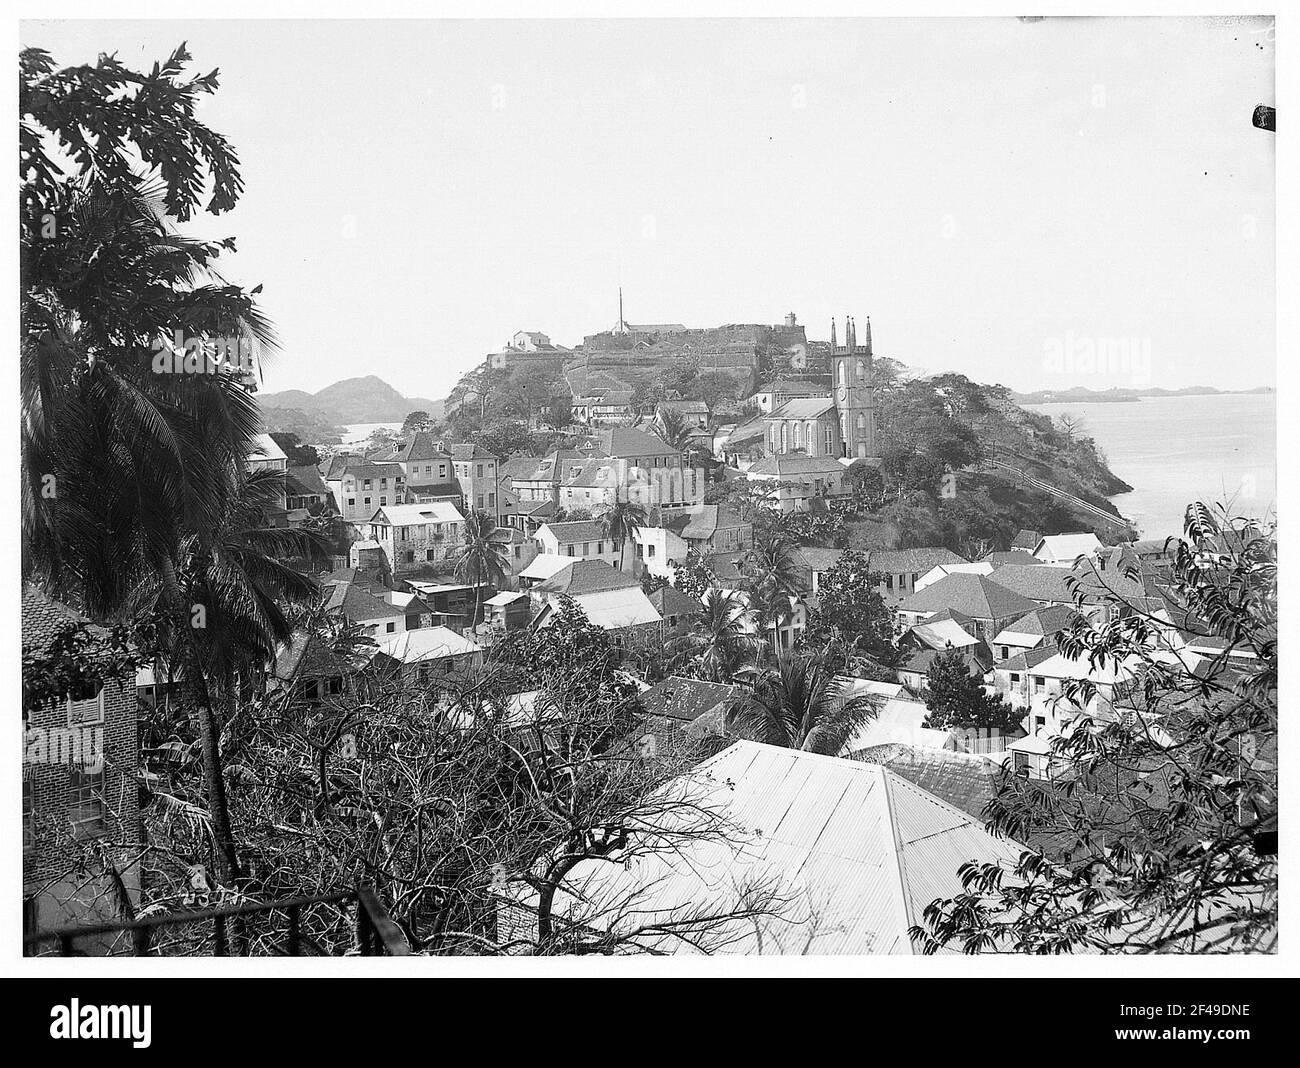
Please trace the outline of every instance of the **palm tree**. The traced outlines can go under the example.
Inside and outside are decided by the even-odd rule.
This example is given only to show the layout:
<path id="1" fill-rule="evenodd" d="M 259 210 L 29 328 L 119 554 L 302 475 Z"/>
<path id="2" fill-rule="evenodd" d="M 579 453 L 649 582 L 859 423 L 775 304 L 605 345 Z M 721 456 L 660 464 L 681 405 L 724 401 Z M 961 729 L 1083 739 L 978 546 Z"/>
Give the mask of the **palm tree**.
<path id="1" fill-rule="evenodd" d="M 753 690 L 742 699 L 728 718 L 728 729 L 758 742 L 834 756 L 839 754 L 862 726 L 878 714 L 879 702 L 875 695 L 846 696 L 845 690 L 815 657 L 787 656 L 759 675 Z"/>
<path id="2" fill-rule="evenodd" d="M 182 534 L 174 561 L 165 557 L 159 569 L 145 574 L 122 606 L 126 614 L 163 620 L 162 639 L 179 666 L 197 713 L 208 801 L 219 852 L 219 873 L 224 882 L 239 876 L 239 863 L 228 812 L 220 746 L 221 724 L 231 719 L 238 697 L 236 679 L 243 673 L 258 671 L 276 656 L 277 645 L 293 636 L 292 609 L 310 606 L 318 591 L 317 581 L 285 564 L 284 560 L 309 558 L 323 565 L 328 561 L 327 542 L 318 532 L 303 528 L 267 528 L 263 522 L 264 513 L 276 504 L 282 490 L 281 473 L 265 470 L 245 475 L 241 467 L 229 472 L 232 482 L 225 511 L 213 530 Z M 225 716 L 214 715 L 215 693 L 225 706 Z"/>
<path id="3" fill-rule="evenodd" d="M 472 508 L 466 518 L 463 543 L 455 559 L 455 576 L 464 581 L 472 581 L 476 586 L 474 614 L 471 625 L 477 626 L 483 585 L 486 581 L 496 587 L 503 585 L 509 566 L 501 530 L 496 527 L 493 516 L 485 511 Z"/>
<path id="4" fill-rule="evenodd" d="M 169 189 L 157 183 L 132 188 L 79 179 L 54 186 L 44 209 L 60 222 L 54 234 L 23 231 L 20 354 L 23 572 L 95 620 L 122 619 L 148 583 L 160 584 L 173 635 L 192 633 L 182 572 L 190 559 L 210 550 L 231 514 L 230 503 L 261 426 L 257 405 L 240 372 L 220 369 L 204 374 L 158 372 L 153 358 L 176 335 L 208 345 L 224 338 L 251 339 L 265 355 L 275 337 L 248 294 L 217 276 L 214 263 L 228 243 L 191 241 L 172 231 L 163 208 Z M 205 787 L 219 847 L 219 875 L 225 882 L 239 873 L 222 780 L 217 728 L 195 642 L 181 639 L 203 744 Z"/>
<path id="5" fill-rule="evenodd" d="M 684 452 L 688 450 L 691 436 L 691 429 L 686 423 L 680 412 L 672 409 L 660 407 L 655 416 L 653 425 L 662 439 L 676 450 Z"/>
<path id="6" fill-rule="evenodd" d="M 754 544 L 742 557 L 742 569 L 750 587 L 767 587 L 771 590 L 784 593 L 789 596 L 797 596 L 802 590 L 802 573 L 793 559 L 794 542 L 780 526 L 774 523 L 761 528 L 756 534 Z"/>
<path id="7" fill-rule="evenodd" d="M 626 541 L 634 537 L 636 530 L 649 525 L 646 507 L 640 504 L 620 496 L 602 517 L 604 528 L 619 550 L 620 571 L 622 570 Z"/>
<path id="8" fill-rule="evenodd" d="M 745 624 L 746 609 L 743 599 L 733 591 L 712 589 L 705 594 L 692 632 L 668 642 L 668 651 L 674 655 L 684 655 L 697 662 L 710 681 L 723 682 L 730 678 L 743 661 L 755 641 Z"/>
<path id="9" fill-rule="evenodd" d="M 746 587 L 745 594 L 748 601 L 748 610 L 755 623 L 759 633 L 765 638 L 770 632 L 772 653 L 776 657 L 780 656 L 779 638 L 780 628 L 796 614 L 790 595 L 773 580 L 761 580 Z M 757 645 L 756 652 L 764 646 L 761 640 Z"/>

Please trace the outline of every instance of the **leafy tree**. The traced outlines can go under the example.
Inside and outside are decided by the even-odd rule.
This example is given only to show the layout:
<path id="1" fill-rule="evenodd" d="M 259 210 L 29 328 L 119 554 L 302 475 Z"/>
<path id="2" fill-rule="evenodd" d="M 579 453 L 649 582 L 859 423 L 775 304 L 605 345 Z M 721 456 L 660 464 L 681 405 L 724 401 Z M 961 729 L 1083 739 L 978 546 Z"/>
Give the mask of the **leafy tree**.
<path id="1" fill-rule="evenodd" d="M 787 530 L 778 523 L 755 529 L 753 546 L 745 551 L 742 559 L 741 568 L 748 589 L 768 588 L 789 596 L 796 596 L 802 591 L 802 574 L 792 555 L 795 546 Z"/>
<path id="2" fill-rule="evenodd" d="M 840 647 L 844 656 L 858 655 L 889 663 L 894 660 L 893 635 L 893 613 L 879 592 L 881 576 L 869 570 L 865 554 L 846 548 L 832 567 L 822 575 L 818 583 L 817 606 L 810 610 L 806 639 L 810 646 L 834 643 Z"/>
<path id="3" fill-rule="evenodd" d="M 746 696 L 729 717 L 728 728 L 745 737 L 768 744 L 837 756 L 865 723 L 878 714 L 878 702 L 874 695 L 848 696 L 818 658 L 794 655 L 781 658 L 777 665 L 760 673 L 751 692 Z"/>
<path id="4" fill-rule="evenodd" d="M 852 491 L 855 502 L 859 508 L 876 507 L 882 502 L 885 491 L 884 480 L 879 467 L 861 460 L 856 460 L 849 467 L 845 475 L 845 481 Z"/>
<path id="5" fill-rule="evenodd" d="M 699 600 L 710 589 L 718 586 L 719 580 L 706 558 L 693 548 L 688 550 L 686 560 L 674 570 L 673 585 L 680 591 Z"/>
<path id="6" fill-rule="evenodd" d="M 981 676 L 971 675 L 969 662 L 959 649 L 949 649 L 937 654 L 928 669 L 925 703 L 929 711 L 924 726 L 936 729 L 983 729 L 1016 732 L 1023 714 L 1017 711 L 1000 695 L 985 693 Z"/>
<path id="7" fill-rule="evenodd" d="M 216 215 L 233 207 L 242 189 L 237 158 L 225 139 L 194 118 L 196 97 L 216 91 L 216 72 L 186 80 L 182 71 L 190 57 L 183 45 L 147 75 L 132 71 L 113 57 L 102 55 L 96 65 L 57 69 L 47 53 L 29 48 L 20 57 L 21 244 L 21 337 L 23 569 L 95 620 L 121 615 L 146 581 L 158 581 L 176 635 L 192 633 L 186 584 L 233 557 L 224 546 L 244 464 L 262 427 L 256 403 L 244 386 L 246 365 L 227 366 L 218 353 L 232 343 L 263 359 L 275 336 L 253 296 L 216 273 L 216 260 L 234 241 L 196 241 L 177 233 L 170 220 L 187 221 L 210 189 L 204 209 Z M 192 638 L 181 643 L 201 729 L 207 796 L 223 882 L 238 873 L 238 862 L 225 801 L 219 738 L 201 652 L 212 648 Z M 211 373 L 166 373 L 155 369 L 180 337 Z M 267 601 L 256 598 L 241 608 L 253 620 L 269 621 Z M 149 178 L 140 178 L 133 161 L 142 161 Z"/>
<path id="8" fill-rule="evenodd" d="M 552 395 L 546 408 L 545 420 L 547 424 L 558 430 L 568 426 L 573 422 L 572 396 L 564 392 Z"/>
<path id="9" fill-rule="evenodd" d="M 270 436 L 285 453 L 289 467 L 314 467 L 319 465 L 320 459 L 318 452 L 313 446 L 303 445 L 298 434 L 291 432 L 271 432 Z"/>
<path id="10" fill-rule="evenodd" d="M 1130 678 L 1107 701 L 1087 679 L 1069 686 L 1062 697 L 1082 713 L 1052 743 L 1050 779 L 1042 780 L 1007 771 L 985 815 L 995 831 L 1027 845 L 1014 872 L 972 863 L 961 868 L 964 893 L 930 904 L 913 935 L 927 953 L 949 945 L 971 952 L 992 948 L 1022 952 L 1237 952 L 1274 950 L 1277 926 L 1277 615 L 1275 531 L 1272 526 L 1193 504 L 1187 511 L 1184 538 L 1171 539 L 1172 574 L 1169 587 L 1176 626 L 1223 650 L 1208 656 L 1191 656 L 1167 620 L 1109 594 L 1114 612 L 1100 626 L 1082 618 L 1059 639 L 1062 653 L 1104 669 L 1123 664 Z M 1139 576 L 1138 564 L 1129 558 L 1120 574 Z"/>
<path id="11" fill-rule="evenodd" d="M 406 435 L 418 431 L 429 430 L 432 422 L 429 412 L 422 410 L 411 411 L 406 417 L 401 428 L 401 434 Z"/>

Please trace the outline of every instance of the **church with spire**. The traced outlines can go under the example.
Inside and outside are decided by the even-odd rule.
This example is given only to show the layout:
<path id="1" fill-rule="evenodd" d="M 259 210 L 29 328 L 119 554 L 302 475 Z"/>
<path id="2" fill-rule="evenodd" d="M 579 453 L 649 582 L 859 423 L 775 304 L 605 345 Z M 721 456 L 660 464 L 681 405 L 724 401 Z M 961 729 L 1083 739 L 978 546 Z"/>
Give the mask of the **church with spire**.
<path id="1" fill-rule="evenodd" d="M 877 418 L 873 376 L 871 330 L 869 318 L 864 325 L 863 337 L 859 339 L 855 320 L 850 317 L 845 320 L 843 345 L 839 341 L 837 323 L 832 319 L 829 358 L 831 377 L 830 396 L 791 398 L 764 417 L 767 451 L 770 456 L 799 455 L 835 458 L 873 460 L 878 459 Z"/>

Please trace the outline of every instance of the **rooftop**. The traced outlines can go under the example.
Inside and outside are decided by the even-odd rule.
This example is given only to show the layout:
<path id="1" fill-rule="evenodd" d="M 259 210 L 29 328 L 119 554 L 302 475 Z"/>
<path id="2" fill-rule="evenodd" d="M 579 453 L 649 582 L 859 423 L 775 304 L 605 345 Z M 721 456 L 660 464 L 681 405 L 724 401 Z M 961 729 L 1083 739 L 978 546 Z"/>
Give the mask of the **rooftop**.
<path id="1" fill-rule="evenodd" d="M 1033 601 L 983 575 L 959 573 L 949 575 L 906 598 L 899 607 L 902 612 L 929 613 L 951 608 L 977 619 L 992 620 L 1018 618 L 1036 607 Z"/>

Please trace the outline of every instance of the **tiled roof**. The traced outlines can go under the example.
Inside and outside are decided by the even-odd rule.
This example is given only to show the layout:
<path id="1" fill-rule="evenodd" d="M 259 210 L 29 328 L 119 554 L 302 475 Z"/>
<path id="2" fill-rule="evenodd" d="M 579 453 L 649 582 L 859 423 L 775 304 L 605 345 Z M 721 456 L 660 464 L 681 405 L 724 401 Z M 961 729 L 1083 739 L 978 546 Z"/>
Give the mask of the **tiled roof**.
<path id="1" fill-rule="evenodd" d="M 429 431 L 416 431 L 410 440 L 396 447 L 386 459 L 405 462 L 446 459 L 447 455 L 440 447 L 438 439 Z"/>
<path id="2" fill-rule="evenodd" d="M 345 468 L 344 475 L 349 475 L 355 479 L 376 478 L 405 478 L 405 470 L 396 462 L 376 462 L 368 460 L 350 462 Z"/>
<path id="3" fill-rule="evenodd" d="M 701 602 L 670 585 L 661 588 L 649 594 L 649 599 L 662 616 L 692 616 L 698 614 L 701 608 Z"/>
<path id="4" fill-rule="evenodd" d="M 750 475 L 766 475 L 780 477 L 796 474 L 811 474 L 835 472 L 843 473 L 844 467 L 834 457 L 810 456 L 799 454 L 780 454 L 765 457 L 754 464 L 749 470 Z"/>
<path id="5" fill-rule="evenodd" d="M 321 477 L 320 471 L 314 466 L 307 466 L 290 467 L 287 472 L 286 490 L 291 495 L 308 495 L 312 494 L 327 495 L 329 491 Z"/>
<path id="6" fill-rule="evenodd" d="M 366 462 L 364 457 L 355 453 L 340 453 L 331 457 L 325 473 L 326 480 L 337 480 L 341 478 L 345 470 L 350 464 Z"/>
<path id="7" fill-rule="evenodd" d="M 51 598 L 36 586 L 30 584 L 24 587 L 21 604 L 22 644 L 40 655 L 57 634 L 70 623 L 87 622 L 87 618 L 65 604 Z M 91 633 L 103 633 L 102 628 L 91 626 Z"/>
<path id="8" fill-rule="evenodd" d="M 740 688 L 733 685 L 718 684 L 679 676 L 670 676 L 642 694 L 640 699 L 643 707 L 647 713 L 681 721 L 694 721 L 702 715 L 713 711 L 721 706 L 729 705 L 740 694 Z"/>
<path id="9" fill-rule="evenodd" d="M 1032 553 L 1037 546 L 1042 536 L 1040 531 L 1022 528 L 1017 534 L 1010 547 L 1013 550 L 1024 550 Z"/>
<path id="10" fill-rule="evenodd" d="M 1069 605 L 1054 605 L 1037 609 L 1010 623 L 1004 629 L 1003 634 L 1014 635 L 1049 637 L 1069 626 L 1076 617 L 1076 613 Z M 995 643 L 1003 636 L 999 635 Z"/>
<path id="11" fill-rule="evenodd" d="M 845 550 L 828 548 L 802 546 L 795 549 L 791 554 L 792 561 L 798 566 L 817 572 L 830 571 L 838 562 Z"/>
<path id="12" fill-rule="evenodd" d="M 593 438 L 600 451 L 611 457 L 635 457 L 659 455 L 677 455 L 676 451 L 661 438 L 657 434 L 624 427 L 615 427 L 602 430 Z"/>
<path id="13" fill-rule="evenodd" d="M 873 549 L 868 552 L 868 570 L 886 574 L 923 574 L 939 565 L 966 563 L 964 559 L 956 553 L 944 547 L 916 547 L 907 549 Z"/>
<path id="14" fill-rule="evenodd" d="M 952 608 L 978 619 L 992 620 L 1017 618 L 1036 607 L 1032 601 L 985 576 L 965 573 L 951 574 L 906 598 L 899 607 L 901 611 L 921 613 L 941 611 L 946 608 Z"/>
<path id="15" fill-rule="evenodd" d="M 453 459 L 462 461 L 473 460 L 498 460 L 498 456 L 479 444 L 462 443 L 464 444 L 451 444 L 447 449 Z"/>
<path id="16" fill-rule="evenodd" d="M 1071 575 L 1071 568 L 1040 563 L 1035 565 L 1012 564 L 1000 566 L 990 575 L 991 580 L 1032 600 L 1043 601 L 1071 602 L 1073 598 L 1065 580 Z"/>
<path id="17" fill-rule="evenodd" d="M 639 589 L 640 583 L 631 573 L 617 570 L 605 561 L 575 559 L 570 566 L 538 584 L 534 589 L 538 594 L 563 594 L 571 596 L 635 587 Z"/>
<path id="18" fill-rule="evenodd" d="M 544 526 L 554 535 L 560 544 L 569 544 L 583 542 L 595 542 L 609 539 L 609 535 L 602 523 L 594 520 L 580 520 L 567 522 L 548 523 Z"/>
<path id="19" fill-rule="evenodd" d="M 1059 651 L 1053 643 L 1046 643 L 1019 653 L 997 666 L 997 670 L 1010 671 L 1026 671 L 1056 656 Z"/>

